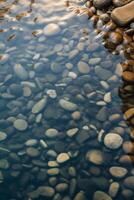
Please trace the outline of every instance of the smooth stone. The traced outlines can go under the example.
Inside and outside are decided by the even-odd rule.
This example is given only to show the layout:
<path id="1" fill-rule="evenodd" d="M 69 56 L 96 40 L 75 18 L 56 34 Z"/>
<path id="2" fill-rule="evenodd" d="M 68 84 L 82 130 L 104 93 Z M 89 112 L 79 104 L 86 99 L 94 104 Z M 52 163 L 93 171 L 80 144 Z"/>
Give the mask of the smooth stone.
<path id="1" fill-rule="evenodd" d="M 69 129 L 67 132 L 67 136 L 72 137 L 77 134 L 77 132 L 80 130 L 77 128 L 72 128 L 74 129 Z"/>
<path id="2" fill-rule="evenodd" d="M 8 60 L 9 59 L 9 55 L 7 54 L 0 54 L 0 64 L 5 64 Z"/>
<path id="3" fill-rule="evenodd" d="M 24 87 L 23 90 L 23 96 L 26 97 L 30 97 L 32 93 L 31 89 L 29 88 L 31 87 Z"/>
<path id="4" fill-rule="evenodd" d="M 109 38 L 110 42 L 111 42 L 116 45 L 118 45 L 123 41 L 123 37 L 121 33 L 117 32 L 111 32 L 109 36 Z"/>
<path id="5" fill-rule="evenodd" d="M 102 58 L 93 58 L 89 59 L 89 62 L 88 63 L 92 65 L 95 65 L 100 63 L 101 59 Z"/>
<path id="6" fill-rule="evenodd" d="M 126 178 L 125 177 L 124 184 L 127 188 L 128 188 L 133 190 L 134 188 L 134 176 L 130 176 Z"/>
<path id="7" fill-rule="evenodd" d="M 132 117 L 134 116 L 134 108 L 129 108 L 124 114 L 124 115 L 126 119 L 127 120 L 128 120 Z"/>
<path id="8" fill-rule="evenodd" d="M 46 90 L 48 91 L 46 92 L 49 97 L 53 99 L 55 99 L 57 96 L 56 90 L 48 89 L 50 90 Z"/>
<path id="9" fill-rule="evenodd" d="M 86 200 L 87 199 L 84 192 L 82 191 L 81 191 L 77 193 L 73 199 L 74 200 Z"/>
<path id="10" fill-rule="evenodd" d="M 130 22 L 134 20 L 134 1 L 131 2 L 121 7 L 117 8 L 114 9 L 111 14 L 112 18 L 117 24 L 121 26 L 125 26 L 129 24 Z"/>
<path id="11" fill-rule="evenodd" d="M 125 141 L 123 144 L 123 149 L 126 154 L 134 154 L 134 142 L 129 141 Z"/>
<path id="12" fill-rule="evenodd" d="M 84 143 L 86 141 L 90 138 L 90 131 L 86 130 L 82 130 L 77 134 L 76 139 L 76 141 L 80 144 Z"/>
<path id="13" fill-rule="evenodd" d="M 42 186 L 38 187 L 35 191 L 29 193 L 30 198 L 35 198 L 35 199 L 40 197 L 38 196 L 43 196 L 49 198 L 53 197 L 55 193 L 55 191 L 52 187 L 48 186 Z"/>
<path id="14" fill-rule="evenodd" d="M 90 67 L 89 66 L 86 62 L 80 61 L 79 61 L 77 65 L 79 72 L 83 74 L 88 74 L 90 71 Z"/>
<path id="15" fill-rule="evenodd" d="M 9 87 L 10 93 L 13 95 L 17 96 L 21 96 L 23 92 L 23 89 L 21 85 L 17 84 L 11 84 Z"/>
<path id="16" fill-rule="evenodd" d="M 39 156 L 40 153 L 39 153 L 38 149 L 31 147 L 27 148 L 26 151 L 27 155 L 31 157 L 35 157 Z"/>
<path id="17" fill-rule="evenodd" d="M 78 111 L 76 111 L 71 114 L 73 120 L 77 120 L 76 121 L 80 119 L 81 117 L 81 113 Z"/>
<path id="18" fill-rule="evenodd" d="M 99 9 L 109 6 L 112 2 L 112 0 L 93 0 L 93 3 L 95 7 Z"/>
<path id="19" fill-rule="evenodd" d="M 27 129 L 28 128 L 28 124 L 25 120 L 21 119 L 17 119 L 13 122 L 15 123 L 13 124 L 16 129 L 20 131 L 23 131 Z"/>
<path id="20" fill-rule="evenodd" d="M 124 178 L 128 172 L 128 170 L 126 168 L 115 166 L 111 167 L 110 167 L 109 171 L 112 176 L 116 178 Z"/>
<path id="21" fill-rule="evenodd" d="M 59 168 L 50 168 L 52 169 L 48 169 L 47 172 L 48 175 L 53 176 L 58 175 L 60 172 Z"/>
<path id="22" fill-rule="evenodd" d="M 35 139 L 30 139 L 26 141 L 25 144 L 27 146 L 33 146 L 37 145 L 38 141 Z"/>
<path id="23" fill-rule="evenodd" d="M 0 131 L 0 141 L 2 141 L 6 139 L 7 138 L 7 134 L 4 132 Z"/>
<path id="24" fill-rule="evenodd" d="M 65 192 L 68 188 L 68 184 L 66 183 L 61 183 L 57 184 L 55 188 L 57 192 Z"/>
<path id="25" fill-rule="evenodd" d="M 104 97 L 104 101 L 108 103 L 110 103 L 112 100 L 111 96 L 111 92 L 109 92 L 105 94 Z"/>
<path id="26" fill-rule="evenodd" d="M 9 164 L 7 160 L 5 159 L 0 159 L 0 169 L 8 169 L 9 168 Z"/>
<path id="27" fill-rule="evenodd" d="M 23 80 L 27 80 L 28 78 L 28 73 L 25 69 L 21 64 L 15 64 L 14 68 L 13 68 L 16 75 L 19 79 Z"/>
<path id="28" fill-rule="evenodd" d="M 104 157 L 103 153 L 99 150 L 95 150 L 97 149 L 93 150 L 89 150 L 86 154 L 86 159 L 87 161 L 92 163 L 96 165 L 102 165 L 104 162 Z"/>
<path id="29" fill-rule="evenodd" d="M 49 138 L 54 138 L 59 136 L 59 132 L 55 129 L 53 128 L 49 128 L 51 129 L 47 129 L 45 133 L 45 135 Z"/>
<path id="30" fill-rule="evenodd" d="M 120 184 L 118 182 L 115 182 L 111 183 L 111 184 L 109 188 L 109 192 L 108 192 L 111 197 L 114 198 L 116 197 L 118 193 L 120 188 Z"/>
<path id="31" fill-rule="evenodd" d="M 123 142 L 123 140 L 121 136 L 115 133 L 111 133 L 107 134 L 104 138 L 104 143 L 107 148 L 111 149 L 115 150 L 113 149 L 118 149 L 120 146 L 121 148 L 121 146 Z"/>
<path id="32" fill-rule="evenodd" d="M 59 100 L 59 105 L 65 110 L 69 111 L 73 111 L 77 110 L 78 106 L 74 103 L 73 102 L 62 99 Z"/>
<path id="33" fill-rule="evenodd" d="M 56 159 L 59 164 L 61 164 L 68 161 L 70 158 L 70 156 L 66 153 L 60 153 L 57 157 L 57 159 Z"/>
<path id="34" fill-rule="evenodd" d="M 55 161 L 49 161 L 48 164 L 49 167 L 58 167 L 60 165 Z"/>
<path id="35" fill-rule="evenodd" d="M 102 80 L 107 80 L 108 79 L 113 75 L 111 71 L 108 70 L 103 68 L 100 66 L 96 66 L 95 69 L 95 74 Z"/>
<path id="36" fill-rule="evenodd" d="M 134 83 L 134 72 L 128 71 L 124 71 L 122 75 L 123 79 L 126 81 L 130 82 L 131 84 L 131 82 Z"/>
<path id="37" fill-rule="evenodd" d="M 96 116 L 96 119 L 102 122 L 106 121 L 108 117 L 108 111 L 107 106 L 106 108 L 105 106 L 101 108 L 98 112 Z"/>
<path id="38" fill-rule="evenodd" d="M 112 200 L 112 199 L 109 195 L 104 192 L 100 191 L 97 191 L 94 193 L 93 200 Z"/>
<path id="39" fill-rule="evenodd" d="M 133 0 L 113 0 L 113 2 L 116 7 L 120 7 L 125 5 L 132 1 Z"/>
<path id="40" fill-rule="evenodd" d="M 32 108 L 32 113 L 35 114 L 36 114 L 42 111 L 45 107 L 47 103 L 47 96 L 44 96 L 44 98 L 38 101 Z"/>
<path id="41" fill-rule="evenodd" d="M 60 33 L 61 31 L 61 29 L 59 25 L 53 23 L 49 23 L 51 24 L 46 25 L 43 31 L 46 36 L 54 36 Z"/>

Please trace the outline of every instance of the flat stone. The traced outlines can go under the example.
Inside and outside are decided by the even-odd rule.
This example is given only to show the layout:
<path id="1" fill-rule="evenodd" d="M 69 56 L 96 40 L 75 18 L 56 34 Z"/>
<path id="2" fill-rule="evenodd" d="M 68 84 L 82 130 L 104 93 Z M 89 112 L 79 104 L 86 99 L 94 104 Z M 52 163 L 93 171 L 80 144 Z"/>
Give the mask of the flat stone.
<path id="1" fill-rule="evenodd" d="M 129 141 L 125 141 L 123 144 L 123 149 L 126 154 L 134 154 L 134 142 Z"/>
<path id="2" fill-rule="evenodd" d="M 0 54 L 0 64 L 5 64 L 8 60 L 9 59 L 9 55 L 7 54 Z"/>
<path id="3" fill-rule="evenodd" d="M 76 104 L 70 101 L 64 100 L 65 99 L 60 99 L 59 101 L 59 105 L 65 110 L 70 111 L 74 111 L 78 109 L 76 108 L 78 108 Z"/>
<path id="4" fill-rule="evenodd" d="M 100 191 L 97 191 L 94 193 L 93 200 L 112 200 L 112 199 L 109 195 L 104 192 Z"/>
<path id="5" fill-rule="evenodd" d="M 60 164 L 66 162 L 70 159 L 70 156 L 66 153 L 62 153 L 58 155 L 57 158 L 57 162 Z"/>
<path id="6" fill-rule="evenodd" d="M 127 120 L 134 116 L 134 108 L 131 108 L 127 110 L 124 114 L 124 115 L 126 119 Z"/>
<path id="7" fill-rule="evenodd" d="M 48 169 L 47 172 L 48 175 L 53 176 L 58 175 L 60 171 L 59 168 L 51 168 L 53 169 Z"/>
<path id="8" fill-rule="evenodd" d="M 114 198 L 116 197 L 119 191 L 120 185 L 118 182 L 115 182 L 111 183 L 111 184 L 109 188 L 109 192 L 108 192 L 111 197 Z"/>
<path id="9" fill-rule="evenodd" d="M 47 103 L 47 96 L 44 96 L 44 98 L 38 101 L 32 108 L 32 113 L 36 114 L 42 111 L 46 105 Z"/>
<path id="10" fill-rule="evenodd" d="M 13 122 L 15 123 L 13 124 L 16 129 L 20 131 L 23 131 L 27 129 L 28 127 L 28 123 L 23 119 L 17 119 Z"/>
<path id="11" fill-rule="evenodd" d="M 116 7 L 120 7 L 125 5 L 132 1 L 133 0 L 113 0 L 113 2 Z"/>
<path id="12" fill-rule="evenodd" d="M 0 141 L 2 141 L 6 139 L 7 138 L 7 134 L 4 132 L 0 131 Z"/>
<path id="13" fill-rule="evenodd" d="M 51 128 L 49 129 L 47 129 L 45 133 L 45 135 L 49 138 L 54 138 L 58 136 L 59 136 L 59 131 L 58 133 L 57 129 Z"/>
<path id="14" fill-rule="evenodd" d="M 134 72 L 126 71 L 125 72 L 124 71 L 122 75 L 123 77 L 123 78 L 125 81 L 132 82 L 133 84 L 134 80 Z"/>
<path id="15" fill-rule="evenodd" d="M 127 177 L 124 181 L 124 185 L 128 188 L 133 190 L 134 188 L 134 176 L 131 176 Z"/>
<path id="16" fill-rule="evenodd" d="M 123 142 L 123 140 L 121 136 L 115 133 L 111 133 L 107 134 L 104 138 L 104 143 L 107 148 L 111 149 L 115 150 L 113 149 L 118 149 L 120 146 L 121 148 L 121 146 Z"/>
<path id="17" fill-rule="evenodd" d="M 59 25 L 53 23 L 49 23 L 51 24 L 46 25 L 43 31 L 46 36 L 54 36 L 60 33 L 61 31 L 61 29 Z"/>
<path id="18" fill-rule="evenodd" d="M 67 135 L 70 137 L 74 137 L 72 136 L 76 135 L 79 130 L 78 128 L 75 128 L 67 130 Z"/>
<path id="19" fill-rule="evenodd" d="M 96 165 L 102 165 L 104 162 L 104 157 L 103 153 L 99 150 L 95 150 L 97 149 L 93 150 L 89 150 L 86 154 L 86 160 Z"/>
<path id="20" fill-rule="evenodd" d="M 112 0 L 93 0 L 93 3 L 95 7 L 99 9 L 109 6 L 112 2 Z"/>
<path id="21" fill-rule="evenodd" d="M 107 106 L 106 108 L 105 106 L 101 108 L 98 112 L 96 116 L 96 119 L 102 122 L 106 121 L 108 117 L 108 111 Z"/>
<path id="22" fill-rule="evenodd" d="M 7 160 L 5 159 L 0 159 L 0 169 L 8 169 L 9 168 L 9 164 Z"/>
<path id="23" fill-rule="evenodd" d="M 26 141 L 25 144 L 27 146 L 33 146 L 37 145 L 38 141 L 35 139 L 30 139 Z"/>
<path id="24" fill-rule="evenodd" d="M 26 151 L 27 155 L 31 157 L 35 157 L 39 156 L 40 153 L 39 153 L 38 149 L 31 147 L 27 148 Z"/>
<path id="25" fill-rule="evenodd" d="M 110 167 L 109 171 L 112 176 L 116 178 L 121 178 L 125 177 L 128 172 L 126 168 L 115 166 L 111 167 Z"/>
<path id="26" fill-rule="evenodd" d="M 105 80 L 109 79 L 112 75 L 112 72 L 108 70 L 103 68 L 100 66 L 96 66 L 95 69 L 95 73 L 101 80 Z"/>
<path id="27" fill-rule="evenodd" d="M 21 64 L 15 64 L 14 68 L 13 68 L 16 76 L 20 79 L 23 80 L 27 80 L 28 78 L 28 73 L 25 69 Z"/>
<path id="28" fill-rule="evenodd" d="M 116 8 L 113 10 L 111 15 L 113 20 L 119 25 L 122 26 L 128 25 L 133 19 L 134 21 L 134 1 L 131 2 L 121 7 L 117 8 Z"/>
<path id="29" fill-rule="evenodd" d="M 78 192 L 75 196 L 73 200 L 86 200 L 87 199 L 84 192 L 83 191 L 79 191 L 81 192 Z"/>
<path id="30" fill-rule="evenodd" d="M 52 187 L 46 186 L 41 186 L 39 187 L 35 190 L 34 191 L 29 193 L 29 197 L 31 198 L 35 198 L 35 199 L 39 197 L 40 196 L 42 196 L 50 198 L 54 196 L 55 192 L 55 191 Z"/>
<path id="31" fill-rule="evenodd" d="M 57 184 L 55 188 L 57 192 L 65 192 L 68 188 L 68 184 L 66 183 L 61 183 Z"/>
<path id="32" fill-rule="evenodd" d="M 79 61 L 77 65 L 79 72 L 83 74 L 86 74 L 90 72 L 90 68 L 88 64 L 87 63 L 83 61 Z"/>

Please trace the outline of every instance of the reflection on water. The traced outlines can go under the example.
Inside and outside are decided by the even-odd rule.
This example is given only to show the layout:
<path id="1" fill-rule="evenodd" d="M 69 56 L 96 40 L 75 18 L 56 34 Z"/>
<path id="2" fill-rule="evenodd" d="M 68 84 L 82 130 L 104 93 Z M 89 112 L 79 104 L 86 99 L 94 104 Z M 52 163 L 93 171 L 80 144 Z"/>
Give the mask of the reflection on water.
<path id="1" fill-rule="evenodd" d="M 134 162 L 133 153 L 133 148 L 129 142 L 133 137 L 128 125 L 123 114 L 129 108 L 133 107 L 133 84 L 127 85 L 122 80 L 122 65 L 131 65 L 131 63 L 126 63 L 125 58 L 121 55 L 116 56 L 103 47 L 102 42 L 102 37 L 98 37 L 92 23 L 84 13 L 86 12 L 85 6 L 79 11 L 78 7 L 83 5 L 81 1 L 73 1 L 35 0 L 29 1 L 25 0 L 17 1 L 0 1 L 1 16 L 0 27 L 0 128 L 0 200 L 37 199 L 47 199 L 82 200 L 89 199 L 100 200 L 100 191 L 105 193 L 105 199 L 112 200 L 133 199 L 133 168 L 132 163 Z M 134 120 L 131 117 L 131 128 L 134 124 Z M 132 176 L 131 182 L 127 181 L 128 176 Z"/>

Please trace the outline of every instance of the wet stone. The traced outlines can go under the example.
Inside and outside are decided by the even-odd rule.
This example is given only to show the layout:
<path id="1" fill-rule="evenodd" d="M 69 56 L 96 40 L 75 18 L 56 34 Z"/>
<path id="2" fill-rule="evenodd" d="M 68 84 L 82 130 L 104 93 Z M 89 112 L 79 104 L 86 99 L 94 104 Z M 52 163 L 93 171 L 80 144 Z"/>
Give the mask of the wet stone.
<path id="1" fill-rule="evenodd" d="M 99 9 L 109 6 L 112 2 L 112 0 L 93 0 L 93 3 L 95 7 Z"/>
<path id="2" fill-rule="evenodd" d="M 9 162 L 5 159 L 0 159 L 0 169 L 8 169 L 9 167 Z"/>
<path id="3" fill-rule="evenodd" d="M 70 158 L 68 154 L 66 153 L 62 153 L 58 155 L 57 157 L 57 161 L 60 165 L 61 164 L 68 161 Z"/>
<path id="4" fill-rule="evenodd" d="M 124 181 L 124 185 L 128 188 L 133 190 L 134 188 L 134 176 L 131 176 L 127 177 Z"/>
<path id="5" fill-rule="evenodd" d="M 27 80 L 28 78 L 28 73 L 22 65 L 18 64 L 17 63 L 14 67 L 14 71 L 16 76 L 20 79 L 23 80 Z"/>
<path id="6" fill-rule="evenodd" d="M 17 119 L 13 122 L 15 123 L 13 124 L 16 129 L 20 131 L 24 131 L 28 128 L 28 124 L 25 120 L 21 119 Z"/>
<path id="7" fill-rule="evenodd" d="M 86 74 L 90 72 L 90 68 L 88 64 L 82 61 L 79 61 L 77 65 L 79 72 L 83 74 Z"/>
<path id="8" fill-rule="evenodd" d="M 53 23 L 49 23 L 51 24 L 46 25 L 43 31 L 46 36 L 54 36 L 60 33 L 61 31 L 61 29 L 59 25 Z"/>
<path id="9" fill-rule="evenodd" d="M 96 165 L 102 165 L 104 162 L 105 161 L 103 153 L 101 151 L 94 149 L 96 150 L 89 150 L 86 155 L 86 160 Z"/>
<path id="10" fill-rule="evenodd" d="M 39 153 L 38 149 L 31 147 L 27 148 L 26 151 L 27 155 L 31 157 L 35 157 L 39 156 L 40 153 Z"/>
<path id="11" fill-rule="evenodd" d="M 94 193 L 93 200 L 112 200 L 112 199 L 109 195 L 104 192 L 100 191 L 97 191 Z"/>
<path id="12" fill-rule="evenodd" d="M 74 103 L 73 102 L 62 99 L 60 99 L 59 102 L 59 104 L 61 107 L 62 108 L 65 110 L 70 111 L 75 111 L 77 109 L 77 105 Z"/>
<path id="13" fill-rule="evenodd" d="M 52 187 L 46 186 L 42 186 L 38 187 L 35 191 L 29 193 L 29 197 L 34 199 L 35 197 L 35 199 L 39 197 L 39 196 L 48 197 L 48 198 L 53 197 L 54 193 L 55 195 L 55 191 Z"/>
<path id="14" fill-rule="evenodd" d="M 95 74 L 102 80 L 106 80 L 108 79 L 112 76 L 112 72 L 99 66 L 96 66 L 95 69 Z"/>
<path id="15" fill-rule="evenodd" d="M 32 108 L 32 113 L 36 114 L 42 111 L 46 105 L 47 103 L 47 98 L 45 95 L 45 97 L 37 102 Z"/>
<path id="16" fill-rule="evenodd" d="M 120 188 L 120 184 L 118 182 L 114 182 L 110 185 L 109 190 L 109 195 L 113 198 L 115 198 L 116 197 L 118 193 Z"/>
<path id="17" fill-rule="evenodd" d="M 0 131 L 0 141 L 2 141 L 6 139 L 7 138 L 7 134 L 4 132 Z"/>
<path id="18" fill-rule="evenodd" d="M 48 129 L 45 131 L 45 135 L 49 138 L 55 138 L 60 135 L 59 134 L 58 130 L 57 130 L 53 128 L 49 128 L 51 129 Z"/>
<path id="19" fill-rule="evenodd" d="M 112 176 L 116 178 L 124 178 L 128 172 L 126 168 L 115 166 L 114 166 L 110 168 L 109 171 Z"/>
<path id="20" fill-rule="evenodd" d="M 66 183 L 61 183 L 57 184 L 55 188 L 57 192 L 65 192 L 68 188 L 68 184 Z"/>
<path id="21" fill-rule="evenodd" d="M 104 143 L 107 148 L 111 149 L 115 150 L 113 149 L 118 149 L 120 146 L 121 148 L 121 146 L 123 142 L 123 140 L 121 136 L 115 133 L 110 133 L 106 135 L 104 139 Z"/>

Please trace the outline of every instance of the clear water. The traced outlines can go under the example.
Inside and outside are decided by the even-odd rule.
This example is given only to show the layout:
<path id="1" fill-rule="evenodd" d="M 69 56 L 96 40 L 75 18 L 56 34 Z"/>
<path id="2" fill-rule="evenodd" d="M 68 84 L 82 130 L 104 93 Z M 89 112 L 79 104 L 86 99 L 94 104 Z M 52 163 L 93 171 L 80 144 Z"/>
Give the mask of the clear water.
<path id="1" fill-rule="evenodd" d="M 112 55 L 108 50 L 103 47 L 101 39 L 98 38 L 92 25 L 92 22 L 88 20 L 86 15 L 77 15 L 72 11 L 75 6 L 82 6 L 83 2 L 75 1 L 70 3 L 71 9 L 67 8 L 67 3 L 63 0 L 40 0 L 36 1 L 20 0 L 13 1 L 10 0 L 6 1 L 0 1 L 0 50 L 1 60 L 5 54 L 7 58 L 1 62 L 0 71 L 0 131 L 6 133 L 7 138 L 0 141 L 0 177 L 1 181 L 0 186 L 0 200 L 26 199 L 30 200 L 29 193 L 35 190 L 40 186 L 50 186 L 54 189 L 58 183 L 68 183 L 68 189 L 60 193 L 59 199 L 64 199 L 67 195 L 68 199 L 73 199 L 79 191 L 83 191 L 87 199 L 92 199 L 95 192 L 99 190 L 108 193 L 109 187 L 112 180 L 120 183 L 120 191 L 114 199 L 125 199 L 122 195 L 123 187 L 123 180 L 114 179 L 109 172 L 110 166 L 123 166 L 119 161 L 120 157 L 125 154 L 121 148 L 112 151 L 104 146 L 103 139 L 106 134 L 112 132 L 116 132 L 121 135 L 124 141 L 129 139 L 129 129 L 123 116 L 124 106 L 122 100 L 119 96 L 119 89 L 123 83 L 117 65 L 125 60 L 120 56 Z M 59 174 L 54 176 L 56 183 L 52 183 L 51 175 L 46 173 L 49 168 L 48 161 L 55 161 L 58 154 L 66 152 L 70 155 L 70 160 L 58 166 L 60 170 Z M 104 153 L 105 161 L 102 165 L 97 165 L 86 160 L 86 155 L 89 150 L 96 150 L 96 149 Z M 61 30 L 57 35 L 51 36 L 46 36 L 43 31 L 48 23 L 54 23 L 59 25 Z M 74 103 L 77 105 L 76 113 L 63 109 L 59 103 L 60 99 L 65 99 Z M 33 105 L 45 96 L 47 96 L 47 105 L 37 114 L 32 113 Z M 26 130 L 22 131 L 17 130 L 14 126 L 15 119 L 23 119 L 27 122 L 28 126 Z M 32 156 L 27 153 L 28 146 L 25 143 L 31 139 L 35 139 L 32 148 L 38 150 L 38 156 Z M 45 131 L 50 128 L 57 129 L 61 134 L 55 138 L 49 138 L 45 135 Z M 81 73 L 77 66 L 79 61 L 89 63 L 90 71 Z M 20 72 L 18 76 L 14 69 L 16 65 L 21 65 L 28 75 L 25 79 Z M 73 137 L 67 136 L 67 131 L 76 127 L 78 131 Z M 76 171 L 76 175 L 71 176 L 68 172 L 70 166 L 74 167 Z M 56 197 L 48 198 L 40 194 L 36 199 L 56 199 Z M 91 63 L 91 58 L 100 58 L 95 64 Z M 104 101 L 104 97 L 106 93 L 110 94 L 111 98 Z M 131 172 L 132 166 L 124 166 Z M 51 96 L 49 93 L 51 89 L 55 93 Z M 43 146 L 42 139 L 47 145 L 47 147 Z M 76 185 L 72 183 L 75 179 Z"/>

